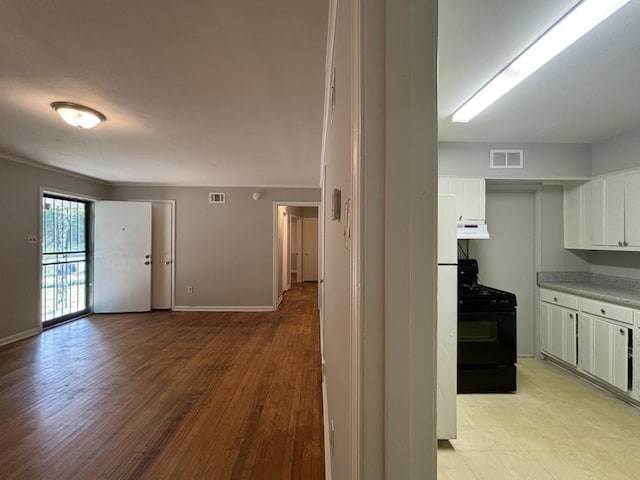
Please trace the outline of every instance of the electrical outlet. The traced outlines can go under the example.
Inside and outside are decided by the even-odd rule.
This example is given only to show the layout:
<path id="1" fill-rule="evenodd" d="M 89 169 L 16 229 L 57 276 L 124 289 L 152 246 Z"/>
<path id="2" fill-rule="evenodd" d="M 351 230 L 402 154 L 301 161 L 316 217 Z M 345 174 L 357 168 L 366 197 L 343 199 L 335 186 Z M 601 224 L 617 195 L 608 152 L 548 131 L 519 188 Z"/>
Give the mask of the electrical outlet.
<path id="1" fill-rule="evenodd" d="M 31 244 L 37 244 L 37 235 L 28 235 L 28 243 Z"/>
<path id="2" fill-rule="evenodd" d="M 187 293 L 192 294 L 193 292 L 193 286 L 188 286 L 187 289 Z"/>

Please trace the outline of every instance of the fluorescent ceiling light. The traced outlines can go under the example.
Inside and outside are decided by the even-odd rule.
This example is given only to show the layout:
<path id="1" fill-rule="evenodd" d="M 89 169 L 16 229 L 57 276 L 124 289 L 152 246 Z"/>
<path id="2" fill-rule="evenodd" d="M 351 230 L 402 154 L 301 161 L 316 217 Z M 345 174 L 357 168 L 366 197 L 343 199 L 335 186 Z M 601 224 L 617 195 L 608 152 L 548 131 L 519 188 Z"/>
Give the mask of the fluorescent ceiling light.
<path id="1" fill-rule="evenodd" d="M 68 102 L 55 102 L 50 105 L 60 116 L 64 121 L 73 126 L 80 128 L 92 128 L 105 121 L 106 121 L 106 117 L 98 111 L 85 106 Z"/>
<path id="2" fill-rule="evenodd" d="M 452 122 L 468 122 L 477 115 L 533 73 L 624 5 L 631 0 L 584 0 L 574 8 L 543 35 L 539 38 L 508 66 L 497 75 L 452 115 Z"/>

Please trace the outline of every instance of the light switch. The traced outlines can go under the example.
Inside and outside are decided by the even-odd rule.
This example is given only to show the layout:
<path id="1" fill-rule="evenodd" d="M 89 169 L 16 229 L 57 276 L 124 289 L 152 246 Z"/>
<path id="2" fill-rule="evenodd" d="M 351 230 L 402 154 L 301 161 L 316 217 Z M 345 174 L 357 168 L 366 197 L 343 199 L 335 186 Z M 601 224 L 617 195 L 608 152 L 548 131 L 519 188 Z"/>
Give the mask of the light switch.
<path id="1" fill-rule="evenodd" d="M 28 243 L 31 244 L 37 244 L 37 235 L 28 235 Z"/>

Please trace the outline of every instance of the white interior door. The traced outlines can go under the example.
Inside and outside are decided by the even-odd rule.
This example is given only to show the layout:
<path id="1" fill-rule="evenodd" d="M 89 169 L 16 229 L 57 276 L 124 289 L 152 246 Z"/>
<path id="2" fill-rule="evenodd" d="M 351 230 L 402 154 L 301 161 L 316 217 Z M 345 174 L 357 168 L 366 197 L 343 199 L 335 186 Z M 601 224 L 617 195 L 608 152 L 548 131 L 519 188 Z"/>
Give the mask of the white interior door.
<path id="1" fill-rule="evenodd" d="M 173 260 L 172 255 L 173 250 L 172 246 L 173 236 L 173 207 L 172 203 L 166 202 L 153 202 L 152 207 L 152 296 L 151 305 L 153 309 L 171 309 L 172 285 L 172 264 Z"/>
<path id="2" fill-rule="evenodd" d="M 303 281 L 318 281 L 318 218 L 303 217 Z"/>
<path id="3" fill-rule="evenodd" d="M 152 204 L 148 202 L 102 201 L 95 203 L 94 258 L 94 313 L 138 312 L 149 311 L 151 306 L 151 262 Z"/>
<path id="4" fill-rule="evenodd" d="M 296 277 L 296 282 L 302 282 L 302 272 L 303 268 L 302 263 L 302 235 L 303 237 L 302 228 L 302 218 L 298 217 L 296 224 L 296 270 L 297 268 Z"/>

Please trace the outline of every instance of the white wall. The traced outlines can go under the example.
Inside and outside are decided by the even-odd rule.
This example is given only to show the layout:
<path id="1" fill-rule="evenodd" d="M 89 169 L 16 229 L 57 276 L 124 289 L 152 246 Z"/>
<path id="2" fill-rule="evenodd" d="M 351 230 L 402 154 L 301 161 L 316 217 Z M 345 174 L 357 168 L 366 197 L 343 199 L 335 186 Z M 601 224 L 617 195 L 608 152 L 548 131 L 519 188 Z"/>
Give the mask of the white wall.
<path id="1" fill-rule="evenodd" d="M 329 420 L 335 427 L 332 452 L 324 452 L 330 456 L 334 479 L 352 479 L 350 462 L 351 456 L 352 415 L 351 406 L 351 336 L 350 320 L 351 306 L 350 289 L 351 267 L 351 252 L 343 235 L 345 216 L 339 221 L 330 220 L 330 205 L 326 205 L 324 223 L 324 262 L 324 354 L 326 362 L 326 374 Z M 336 100 L 333 121 L 327 131 L 325 153 L 326 177 L 326 191 L 331 192 L 336 188 L 341 189 L 342 206 L 351 195 L 351 67 L 351 1 L 338 1 L 334 61 L 336 76 Z"/>
<path id="2" fill-rule="evenodd" d="M 621 170 L 640 167 L 640 129 L 631 131 L 597 143 L 593 144 L 592 149 L 592 172 L 594 176 L 607 173 L 615 172 Z"/>
<path id="3" fill-rule="evenodd" d="M 527 178 L 532 179 L 565 178 L 587 178 L 591 176 L 591 146 L 586 144 L 501 144 L 450 142 L 439 142 L 438 165 L 440 175 L 474 176 L 490 178 Z M 489 150 L 496 148 L 515 148 L 524 150 L 523 159 L 525 166 L 521 169 L 489 169 Z"/>
<path id="4" fill-rule="evenodd" d="M 273 302 L 273 202 L 320 201 L 320 189 L 270 188 L 260 188 L 263 197 L 256 202 L 251 197 L 256 188 L 234 187 L 140 187 L 119 186 L 112 188 L 112 197 L 117 200 L 136 199 L 176 199 L 176 306 L 251 307 L 270 307 Z M 208 193 L 212 191 L 226 191 L 226 203 L 222 205 L 208 204 Z M 187 294 L 188 285 L 193 286 L 193 294 Z"/>
<path id="5" fill-rule="evenodd" d="M 0 217 L 3 221 L 2 234 L 0 238 L 0 303 L 2 307 L 0 318 L 0 343 L 4 340 L 14 338 L 26 332 L 32 332 L 41 325 L 39 307 L 40 290 L 39 279 L 39 254 L 40 244 L 27 244 L 27 235 L 36 234 L 40 239 L 39 222 L 40 188 L 45 187 L 56 190 L 106 199 L 109 188 L 104 184 L 11 161 L 0 158 Z"/>

